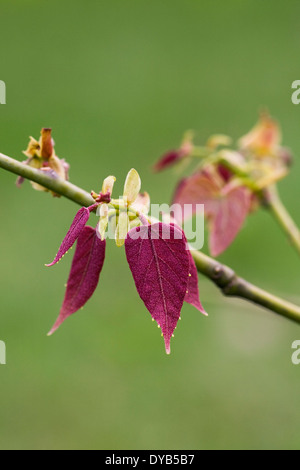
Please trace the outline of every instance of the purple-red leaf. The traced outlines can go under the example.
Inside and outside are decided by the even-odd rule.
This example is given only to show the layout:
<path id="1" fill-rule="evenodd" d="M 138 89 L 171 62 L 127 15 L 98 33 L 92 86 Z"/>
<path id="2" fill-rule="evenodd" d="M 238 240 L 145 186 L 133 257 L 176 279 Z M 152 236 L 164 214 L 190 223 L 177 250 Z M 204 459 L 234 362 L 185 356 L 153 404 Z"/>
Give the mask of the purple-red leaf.
<path id="1" fill-rule="evenodd" d="M 182 159 L 185 155 L 179 150 L 173 150 L 164 155 L 154 166 L 153 168 L 155 172 L 159 172 L 168 168 L 174 165 Z"/>
<path id="2" fill-rule="evenodd" d="M 66 236 L 63 241 L 55 258 L 51 264 L 45 266 L 50 267 L 56 264 L 68 251 L 72 247 L 82 231 L 86 224 L 90 216 L 90 209 L 83 207 L 78 211 Z"/>
<path id="3" fill-rule="evenodd" d="M 170 341 L 177 324 L 186 294 L 189 277 L 189 253 L 186 247 L 187 243 L 183 231 L 177 226 L 158 223 L 132 229 L 128 234 L 125 243 L 126 255 L 135 283 L 138 292 L 145 305 L 160 328 L 164 337 L 166 352 L 170 354 Z"/>
<path id="4" fill-rule="evenodd" d="M 188 251 L 190 260 L 189 279 L 187 289 L 187 293 L 185 297 L 185 302 L 186 302 L 192 305 L 196 308 L 203 314 L 207 317 L 207 313 L 205 310 L 202 305 L 199 297 L 198 274 L 196 266 L 193 258 L 190 251 Z"/>
<path id="5" fill-rule="evenodd" d="M 76 249 L 67 285 L 64 301 L 58 318 L 55 324 L 49 334 L 50 335 L 72 314 L 76 312 L 83 307 L 93 294 L 98 284 L 105 257 L 105 252 L 106 242 L 99 239 L 94 228 L 86 226 L 79 235 Z"/>
<path id="6" fill-rule="evenodd" d="M 220 164 L 218 166 L 218 171 L 219 175 L 223 178 L 224 182 L 228 183 L 232 178 L 233 177 L 233 173 L 227 168 L 224 165 Z"/>
<path id="7" fill-rule="evenodd" d="M 170 151 L 162 156 L 156 164 L 154 165 L 153 170 L 157 172 L 161 171 L 173 166 L 190 155 L 193 151 L 194 147 L 193 142 L 194 133 L 189 131 L 185 135 L 184 139 L 180 148 L 179 149 Z"/>
<path id="8" fill-rule="evenodd" d="M 228 248 L 240 231 L 251 208 L 251 194 L 248 188 L 241 186 L 237 187 L 225 187 L 222 192 L 222 196 L 219 200 L 218 208 L 215 215 L 211 221 L 210 246 L 210 251 L 214 257 L 218 256 Z"/>

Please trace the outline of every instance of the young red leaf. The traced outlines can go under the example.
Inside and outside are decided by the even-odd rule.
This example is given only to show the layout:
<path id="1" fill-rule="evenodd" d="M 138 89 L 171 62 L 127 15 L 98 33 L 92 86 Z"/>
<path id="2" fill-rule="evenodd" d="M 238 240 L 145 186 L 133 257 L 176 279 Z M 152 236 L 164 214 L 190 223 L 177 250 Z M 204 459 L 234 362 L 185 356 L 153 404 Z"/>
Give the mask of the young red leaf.
<path id="1" fill-rule="evenodd" d="M 199 211 L 197 205 L 204 204 L 205 216 L 209 219 L 210 227 L 210 250 L 213 256 L 217 256 L 227 249 L 233 241 L 241 229 L 246 218 L 251 209 L 252 196 L 250 190 L 243 186 L 234 186 L 230 183 L 226 184 L 220 177 L 219 173 L 211 173 L 205 169 L 180 182 L 175 194 L 174 203 L 178 204 L 179 209 L 175 210 L 175 218 L 178 220 L 190 218 Z"/>
<path id="2" fill-rule="evenodd" d="M 154 165 L 153 170 L 157 172 L 161 171 L 173 166 L 183 160 L 191 154 L 194 148 L 193 140 L 194 136 L 194 132 L 188 131 L 185 135 L 182 143 L 179 149 L 170 151 L 162 156 L 156 164 Z"/>
<path id="3" fill-rule="evenodd" d="M 192 305 L 196 308 L 203 314 L 207 317 L 207 314 L 201 303 L 199 296 L 198 275 L 197 269 L 195 263 L 195 262 L 190 251 L 188 251 L 190 261 L 189 278 L 187 289 L 187 293 L 185 297 L 185 302 L 186 302 Z"/>
<path id="4" fill-rule="evenodd" d="M 226 250 L 236 237 L 241 229 L 248 214 L 251 208 L 251 202 L 252 200 L 251 193 L 247 188 L 242 186 L 236 187 L 227 186 L 222 192 L 222 196 L 219 200 L 218 208 L 215 215 L 211 221 L 210 246 L 210 250 L 213 256 L 216 257 Z"/>
<path id="5" fill-rule="evenodd" d="M 49 335 L 53 334 L 64 321 L 72 314 L 73 314 L 83 307 L 93 294 L 98 284 L 101 271 L 104 263 L 106 242 L 99 239 L 94 228 L 86 226 L 79 235 L 76 249 L 67 285 L 64 301 L 58 318 Z"/>
<path id="6" fill-rule="evenodd" d="M 162 156 L 160 160 L 154 165 L 153 169 L 155 172 L 159 172 L 168 168 L 174 165 L 182 159 L 185 155 L 179 150 L 173 150 Z"/>
<path id="7" fill-rule="evenodd" d="M 90 209 L 83 207 L 78 211 L 66 236 L 63 241 L 55 258 L 51 264 L 48 264 L 45 266 L 50 267 L 56 264 L 68 251 L 72 247 L 82 231 L 86 224 L 90 216 Z"/>
<path id="8" fill-rule="evenodd" d="M 175 218 L 180 221 L 189 219 L 199 211 L 199 205 L 204 205 L 205 209 L 205 215 L 210 216 L 215 214 L 218 202 L 217 200 L 219 196 L 222 187 L 220 181 L 212 176 L 208 171 L 203 170 L 185 179 L 180 182 L 176 190 L 173 201 L 174 204 L 178 204 L 181 208 L 180 212 L 179 214 L 175 208 Z"/>
<path id="9" fill-rule="evenodd" d="M 153 318 L 161 329 L 164 337 L 166 352 L 170 354 L 170 341 L 177 324 L 186 294 L 189 277 L 189 255 L 186 246 L 187 242 L 184 234 L 180 228 L 173 225 L 159 223 L 151 225 L 146 225 L 132 229 L 128 234 L 125 243 L 127 259 L 139 294 Z"/>
<path id="10" fill-rule="evenodd" d="M 225 183 L 227 183 L 232 179 L 233 175 L 233 173 L 227 168 L 224 165 L 220 164 L 218 166 L 218 172 L 220 176 L 221 176 Z"/>

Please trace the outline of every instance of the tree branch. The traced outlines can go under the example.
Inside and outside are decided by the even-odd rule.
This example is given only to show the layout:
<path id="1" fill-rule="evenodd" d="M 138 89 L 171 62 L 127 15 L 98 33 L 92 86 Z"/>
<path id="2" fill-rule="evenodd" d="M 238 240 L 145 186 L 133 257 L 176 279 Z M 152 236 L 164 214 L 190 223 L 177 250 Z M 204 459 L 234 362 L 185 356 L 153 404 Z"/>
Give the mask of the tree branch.
<path id="1" fill-rule="evenodd" d="M 92 198 L 91 194 L 76 186 L 60 179 L 54 179 L 45 173 L 41 171 L 31 167 L 0 153 L 0 167 L 15 174 L 37 183 L 54 192 L 69 199 L 74 202 L 82 206 L 90 206 L 95 203 L 94 199 Z"/>
<path id="2" fill-rule="evenodd" d="M 271 294 L 250 283 L 244 279 L 239 277 L 230 267 L 224 265 L 204 254 L 195 250 L 191 250 L 198 271 L 215 283 L 220 289 L 225 296 L 238 297 L 247 300 L 294 321 L 300 324 L 300 307 L 293 304 Z M 0 167 L 15 174 L 35 182 L 56 193 L 82 206 L 91 206 L 95 201 L 89 193 L 78 187 L 66 181 L 59 179 L 54 179 L 40 171 L 25 165 L 0 153 Z"/>
<path id="3" fill-rule="evenodd" d="M 220 263 L 204 254 L 200 252 L 191 250 L 191 252 L 198 270 L 216 284 L 225 296 L 238 297 L 249 301 L 296 322 L 300 324 L 300 307 L 273 295 L 252 284 L 240 277 L 229 267 Z"/>

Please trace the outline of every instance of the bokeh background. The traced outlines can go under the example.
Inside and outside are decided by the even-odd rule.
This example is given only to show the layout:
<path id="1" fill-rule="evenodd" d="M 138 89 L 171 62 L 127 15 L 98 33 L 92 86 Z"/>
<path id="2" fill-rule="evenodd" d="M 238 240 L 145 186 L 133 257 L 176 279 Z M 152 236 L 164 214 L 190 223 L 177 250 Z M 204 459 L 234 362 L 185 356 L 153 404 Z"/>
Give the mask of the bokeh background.
<path id="1" fill-rule="evenodd" d="M 45 336 L 58 314 L 72 257 L 67 257 L 57 267 L 47 270 L 43 264 L 52 259 L 77 209 L 72 202 L 33 191 L 27 182 L 20 191 L 15 188 L 13 175 L 0 170 L 0 338 L 7 344 L 7 366 L 0 366 L 0 449 L 282 449 L 299 448 L 300 434 L 300 366 L 292 366 L 291 343 L 300 338 L 300 327 L 242 301 L 225 299 L 209 281 L 200 276 L 202 300 L 210 315 L 207 320 L 190 306 L 185 305 L 170 357 L 166 357 L 160 334 L 136 292 L 123 251 L 109 243 L 106 263 L 98 290 L 83 312 L 74 316 L 51 338 Z M 261 107 L 268 107 L 273 116 L 280 120 L 284 134 L 284 143 L 295 152 L 295 164 L 292 173 L 280 186 L 282 197 L 296 221 L 300 224 L 299 201 L 300 108 L 291 103 L 291 83 L 299 78 L 300 0 L 277 1 L 271 0 L 156 0 L 70 1 L 0 0 L 0 78 L 7 84 L 7 104 L 0 106 L 0 151 L 21 160 L 30 135 L 38 137 L 42 126 L 52 126 L 58 155 L 71 163 L 71 181 L 89 190 L 99 190 L 104 177 L 113 173 L 118 179 L 116 193 L 120 194 L 127 171 L 134 166 L 141 173 L 143 188 L 152 194 L 152 202 L 169 202 L 177 179 L 175 173 L 151 174 L 151 165 L 164 151 L 177 146 L 185 129 L 196 129 L 198 142 L 204 142 L 211 133 L 222 132 L 237 138 L 253 127 Z M 268 213 L 261 211 L 252 216 L 234 244 L 221 259 L 254 283 L 300 304 L 299 280 L 300 260 Z"/>

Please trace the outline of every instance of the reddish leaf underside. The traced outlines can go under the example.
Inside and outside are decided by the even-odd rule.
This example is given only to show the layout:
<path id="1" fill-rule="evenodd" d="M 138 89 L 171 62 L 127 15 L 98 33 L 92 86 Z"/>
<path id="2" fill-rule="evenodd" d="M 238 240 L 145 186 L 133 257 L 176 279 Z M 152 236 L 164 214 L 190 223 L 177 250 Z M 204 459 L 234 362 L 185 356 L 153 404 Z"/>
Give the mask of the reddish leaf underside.
<path id="1" fill-rule="evenodd" d="M 84 207 L 79 210 L 74 219 L 68 232 L 63 241 L 55 258 L 51 264 L 48 264 L 45 266 L 50 267 L 56 264 L 68 251 L 74 244 L 89 219 L 90 215 L 90 210 Z"/>
<path id="2" fill-rule="evenodd" d="M 210 235 L 210 250 L 212 255 L 216 257 L 226 250 L 236 237 L 242 227 L 247 216 L 251 209 L 251 193 L 248 188 L 242 186 L 234 187 L 229 183 L 222 188 L 219 184 L 219 181 L 215 181 L 212 175 L 205 171 L 201 171 L 182 181 L 179 185 L 175 194 L 174 203 L 178 204 L 181 212 L 174 215 L 179 221 L 182 213 L 184 221 L 198 213 L 200 204 L 204 204 L 205 216 L 209 219 Z"/>
<path id="3" fill-rule="evenodd" d="M 188 292 L 185 297 L 185 302 L 186 302 L 192 305 L 196 308 L 203 314 L 207 317 L 207 313 L 203 307 L 201 303 L 199 295 L 198 274 L 196 266 L 193 258 L 190 251 L 188 251 L 190 263 L 189 275 L 189 279 L 187 288 L 187 292 Z"/>
<path id="4" fill-rule="evenodd" d="M 178 210 L 179 208 L 180 213 L 175 211 L 175 218 L 179 221 L 188 219 L 201 211 L 200 205 L 204 205 L 205 209 L 205 215 L 208 216 L 215 214 L 217 205 L 218 204 L 217 199 L 221 190 L 221 186 L 213 178 L 209 173 L 203 170 L 181 181 L 177 188 L 172 202 L 179 205 Z"/>
<path id="5" fill-rule="evenodd" d="M 106 242 L 99 239 L 94 228 L 87 226 L 83 228 L 78 238 L 77 245 L 67 285 L 64 301 L 58 318 L 49 335 L 53 334 L 64 321 L 72 314 L 76 312 L 83 307 L 93 294 L 98 284 L 105 257 L 105 252 Z"/>
<path id="6" fill-rule="evenodd" d="M 166 352 L 170 354 L 170 341 L 177 324 L 186 294 L 189 277 L 189 267 L 190 263 L 185 236 L 181 229 L 173 225 L 159 223 L 135 228 L 128 233 L 125 243 L 127 259 L 139 294 L 153 318 L 161 329 L 164 337 Z"/>
<path id="7" fill-rule="evenodd" d="M 246 187 L 240 186 L 238 187 L 230 188 L 223 190 L 223 197 L 220 197 L 218 209 L 214 217 L 211 221 L 210 246 L 210 250 L 213 256 L 217 257 L 229 247 L 240 231 L 249 212 L 251 207 L 251 193 Z"/>

